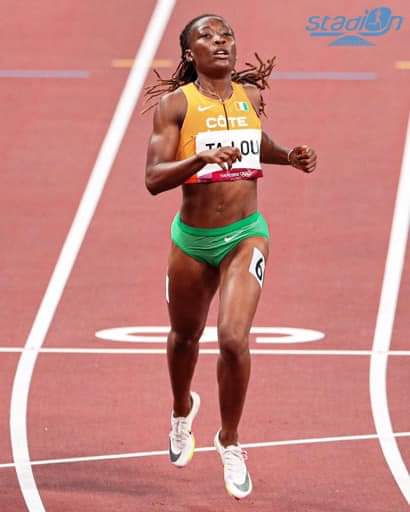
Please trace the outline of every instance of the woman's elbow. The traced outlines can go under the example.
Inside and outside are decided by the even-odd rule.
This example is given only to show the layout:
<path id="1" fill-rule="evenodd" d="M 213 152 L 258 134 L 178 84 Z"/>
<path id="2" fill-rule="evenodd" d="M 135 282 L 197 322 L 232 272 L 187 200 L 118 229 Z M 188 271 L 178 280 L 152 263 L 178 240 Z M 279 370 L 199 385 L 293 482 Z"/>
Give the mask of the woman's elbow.
<path id="1" fill-rule="evenodd" d="M 145 184 L 147 189 L 151 195 L 157 195 L 159 192 L 154 185 L 146 180 Z"/>
<path id="2" fill-rule="evenodd" d="M 145 176 L 145 185 L 147 189 L 151 195 L 156 195 L 160 192 L 157 181 L 154 178 L 152 174 L 148 169 Z"/>

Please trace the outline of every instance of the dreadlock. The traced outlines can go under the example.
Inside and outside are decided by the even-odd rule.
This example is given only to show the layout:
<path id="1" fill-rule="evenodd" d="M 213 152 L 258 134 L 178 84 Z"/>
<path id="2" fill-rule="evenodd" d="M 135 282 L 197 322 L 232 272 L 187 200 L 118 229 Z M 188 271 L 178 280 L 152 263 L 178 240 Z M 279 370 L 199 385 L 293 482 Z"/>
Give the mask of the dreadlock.
<path id="1" fill-rule="evenodd" d="M 145 113 L 157 104 L 154 100 L 166 93 L 173 92 L 179 87 L 195 81 L 198 76 L 193 62 L 186 59 L 186 52 L 189 48 L 189 36 L 192 29 L 196 22 L 203 18 L 210 17 L 220 18 L 220 16 L 212 14 L 203 14 L 191 20 L 183 29 L 179 37 L 181 52 L 181 59 L 176 69 L 170 78 L 164 79 L 161 77 L 157 70 L 153 70 L 157 78 L 157 82 L 153 85 L 146 87 L 145 92 L 146 103 L 152 103 L 142 112 Z M 275 64 L 275 57 L 263 61 L 256 52 L 255 55 L 258 64 L 245 63 L 246 68 L 240 71 L 233 71 L 231 78 L 233 82 L 241 84 L 251 84 L 262 90 L 269 87 L 268 79 Z M 261 96 L 260 113 L 265 114 L 264 110 L 265 104 Z"/>

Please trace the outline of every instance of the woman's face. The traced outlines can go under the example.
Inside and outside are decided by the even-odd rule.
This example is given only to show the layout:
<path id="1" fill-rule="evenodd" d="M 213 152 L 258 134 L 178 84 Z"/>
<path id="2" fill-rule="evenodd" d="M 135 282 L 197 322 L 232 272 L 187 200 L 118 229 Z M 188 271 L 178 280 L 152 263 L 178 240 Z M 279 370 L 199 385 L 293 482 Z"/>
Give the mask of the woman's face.
<path id="1" fill-rule="evenodd" d="M 189 37 L 189 50 L 186 51 L 186 56 L 192 60 L 198 73 L 201 73 L 212 78 L 220 78 L 228 74 L 234 69 L 236 61 L 236 44 L 234 34 L 232 29 L 223 18 L 215 17 L 206 17 L 199 20 L 192 28 Z"/>

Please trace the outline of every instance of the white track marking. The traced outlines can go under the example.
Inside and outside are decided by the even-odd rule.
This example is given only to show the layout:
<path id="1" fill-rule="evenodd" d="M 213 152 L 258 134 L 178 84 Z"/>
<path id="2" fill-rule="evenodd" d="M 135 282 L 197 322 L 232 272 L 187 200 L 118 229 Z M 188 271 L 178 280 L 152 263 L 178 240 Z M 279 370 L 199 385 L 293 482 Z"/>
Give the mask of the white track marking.
<path id="1" fill-rule="evenodd" d="M 386 376 L 389 351 L 397 303 L 410 223 L 410 117 L 409 117 L 402 165 L 395 206 L 379 306 L 372 350 L 369 379 L 372 413 L 380 444 L 386 461 L 406 501 L 410 504 L 410 475 L 401 456 L 392 428 L 388 405 Z"/>
<path id="2" fill-rule="evenodd" d="M 98 330 L 95 334 L 97 338 L 113 342 L 152 343 L 166 343 L 170 327 L 168 326 L 128 326 Z M 261 334 L 270 336 L 256 337 L 256 343 L 277 344 L 286 344 L 318 341 L 323 339 L 326 335 L 322 332 L 310 329 L 287 327 L 264 327 L 252 326 L 249 333 L 255 335 Z M 201 343 L 206 342 L 218 342 L 217 326 L 206 326 L 200 340 Z"/>
<path id="3" fill-rule="evenodd" d="M 370 356 L 373 354 L 386 354 L 390 356 L 410 356 L 410 350 L 395 350 L 387 352 L 373 352 L 369 350 L 339 350 L 303 349 L 251 349 L 250 353 L 256 355 L 292 355 L 347 356 Z M 132 354 L 161 355 L 166 354 L 166 349 L 144 349 L 122 348 L 41 348 L 36 351 L 45 354 L 57 354 L 61 353 L 68 354 Z M 0 347 L 0 353 L 21 353 L 26 351 L 31 352 L 35 349 L 30 349 L 11 347 Z M 215 355 L 219 354 L 219 349 L 201 349 L 199 354 L 208 355 Z"/>
<path id="4" fill-rule="evenodd" d="M 88 462 L 92 462 L 113 460 L 133 458 L 142 458 L 168 455 L 168 450 L 158 450 L 154 451 L 134 452 L 129 453 L 105 455 L 64 458 L 58 459 L 47 459 L 31 461 L 32 466 Z M 300 439 L 265 442 L 247 443 L 241 445 L 245 448 L 260 448 L 312 444 L 317 444 L 354 441 L 373 440 L 378 439 L 378 434 L 369 434 L 365 435 L 358 435 Z M 214 451 L 215 447 L 201 447 L 194 450 L 197 452 L 207 452 Z M 402 432 L 393 434 L 396 437 L 410 437 L 410 432 Z M 16 467 L 13 463 L 0 464 L 0 469 Z"/>
<path id="5" fill-rule="evenodd" d="M 79 206 L 30 332 L 25 345 L 28 350 L 23 351 L 17 367 L 12 390 L 10 412 L 10 423 L 12 452 L 19 484 L 28 509 L 33 512 L 41 512 L 45 511 L 31 468 L 27 434 L 27 404 L 32 374 L 39 351 L 43 343 L 80 248 L 100 198 L 106 181 L 126 130 L 151 64 L 174 6 L 176 0 L 158 0 L 132 68 L 106 135 L 101 147 Z"/>

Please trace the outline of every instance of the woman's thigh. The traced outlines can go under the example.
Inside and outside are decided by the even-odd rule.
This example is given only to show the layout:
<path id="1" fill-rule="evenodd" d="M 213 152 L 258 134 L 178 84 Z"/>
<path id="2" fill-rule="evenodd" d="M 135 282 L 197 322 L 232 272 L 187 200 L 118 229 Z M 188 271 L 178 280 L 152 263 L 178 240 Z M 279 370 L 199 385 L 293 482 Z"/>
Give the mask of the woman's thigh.
<path id="1" fill-rule="evenodd" d="M 201 262 L 189 256 L 173 244 L 171 250 L 169 258 L 167 275 L 168 277 L 167 289 L 168 307 L 172 330 L 178 332 L 181 336 L 193 337 L 200 336 L 205 326 L 207 316 L 210 304 L 218 286 L 219 282 L 219 270 L 207 264 Z"/>
<path id="2" fill-rule="evenodd" d="M 241 242 L 232 253 L 223 260 L 220 267 L 220 302 L 218 318 L 218 328 L 221 334 L 240 339 L 248 336 L 262 289 L 266 262 L 269 254 L 269 243 L 267 239 L 260 237 L 252 237 Z"/>

